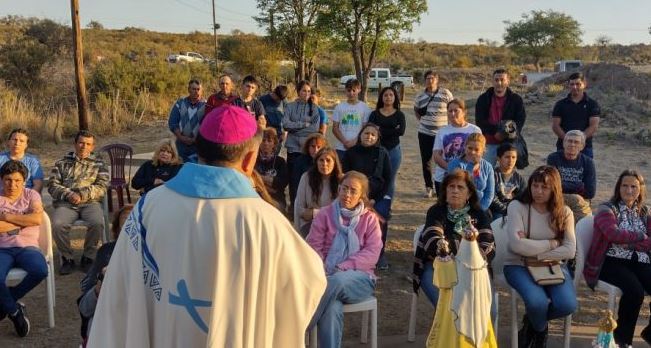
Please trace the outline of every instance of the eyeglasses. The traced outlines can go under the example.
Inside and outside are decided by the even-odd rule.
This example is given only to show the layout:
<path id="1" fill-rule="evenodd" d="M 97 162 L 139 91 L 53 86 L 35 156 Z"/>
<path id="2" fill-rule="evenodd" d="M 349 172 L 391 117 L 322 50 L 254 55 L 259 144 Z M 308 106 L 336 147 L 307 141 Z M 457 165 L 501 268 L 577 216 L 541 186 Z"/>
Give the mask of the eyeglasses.
<path id="1" fill-rule="evenodd" d="M 345 186 L 340 186 L 339 189 L 341 193 L 345 194 L 349 194 L 353 196 L 355 196 L 359 194 L 360 192 L 356 189 Z"/>

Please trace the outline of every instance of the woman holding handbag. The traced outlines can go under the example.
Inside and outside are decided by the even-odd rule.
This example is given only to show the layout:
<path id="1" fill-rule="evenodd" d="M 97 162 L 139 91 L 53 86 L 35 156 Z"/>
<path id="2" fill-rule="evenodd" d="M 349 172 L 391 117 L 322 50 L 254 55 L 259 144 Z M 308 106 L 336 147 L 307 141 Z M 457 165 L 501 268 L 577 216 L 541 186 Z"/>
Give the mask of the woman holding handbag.
<path id="1" fill-rule="evenodd" d="M 546 347 L 549 320 L 564 317 L 574 312 L 577 306 L 576 293 L 573 283 L 564 261 L 575 257 L 576 247 L 573 216 L 571 210 L 564 205 L 559 172 L 552 166 L 541 166 L 532 173 L 528 182 L 528 187 L 521 197 L 515 199 L 508 206 L 507 221 L 508 246 L 504 264 L 504 275 L 509 285 L 515 289 L 524 301 L 526 311 L 523 321 L 523 326 L 518 335 L 519 348 L 533 348 Z"/>

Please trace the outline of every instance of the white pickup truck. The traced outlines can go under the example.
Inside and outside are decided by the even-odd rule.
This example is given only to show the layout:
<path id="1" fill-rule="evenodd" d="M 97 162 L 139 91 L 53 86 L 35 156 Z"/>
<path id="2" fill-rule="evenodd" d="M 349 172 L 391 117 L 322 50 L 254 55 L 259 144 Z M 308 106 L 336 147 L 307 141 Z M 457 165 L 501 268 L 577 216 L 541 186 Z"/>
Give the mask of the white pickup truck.
<path id="1" fill-rule="evenodd" d="M 208 60 L 200 54 L 195 52 L 181 52 L 178 54 L 170 54 L 166 60 L 171 63 L 179 63 L 200 62 L 205 62 Z"/>
<path id="2" fill-rule="evenodd" d="M 371 89 L 378 89 L 380 85 L 383 87 L 391 86 L 395 88 L 401 85 L 405 87 L 413 87 L 413 77 L 409 75 L 404 75 L 400 74 L 396 75 L 392 75 L 389 68 L 373 68 L 369 74 L 368 87 Z M 340 88 L 344 88 L 347 81 L 356 78 L 356 75 L 341 76 L 339 86 Z"/>
<path id="3" fill-rule="evenodd" d="M 583 65 L 582 60 L 562 60 L 556 62 L 554 68 L 554 72 L 534 72 L 526 73 L 522 76 L 522 80 L 521 82 L 525 85 L 531 85 L 539 81 L 544 79 L 557 73 L 580 69 Z"/>

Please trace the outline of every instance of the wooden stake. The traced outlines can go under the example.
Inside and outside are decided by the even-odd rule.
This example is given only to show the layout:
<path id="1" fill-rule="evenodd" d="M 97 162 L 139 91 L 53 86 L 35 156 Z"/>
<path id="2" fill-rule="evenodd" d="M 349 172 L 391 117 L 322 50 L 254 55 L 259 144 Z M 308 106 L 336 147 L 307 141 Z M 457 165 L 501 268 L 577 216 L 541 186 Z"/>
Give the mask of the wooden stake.
<path id="1" fill-rule="evenodd" d="M 79 130 L 89 130 L 88 106 L 84 74 L 81 28 L 79 18 L 79 4 L 78 0 L 71 0 L 72 31 L 73 37 L 74 56 L 76 81 L 79 125 Z"/>

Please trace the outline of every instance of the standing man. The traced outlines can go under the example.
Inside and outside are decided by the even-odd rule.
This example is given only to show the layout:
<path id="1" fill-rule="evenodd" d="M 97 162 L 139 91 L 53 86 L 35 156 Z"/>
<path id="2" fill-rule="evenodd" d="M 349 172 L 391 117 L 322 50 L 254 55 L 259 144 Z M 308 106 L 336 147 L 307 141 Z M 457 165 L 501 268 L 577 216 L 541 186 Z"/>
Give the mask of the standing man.
<path id="1" fill-rule="evenodd" d="M 588 97 L 585 91 L 586 85 L 584 75 L 577 71 L 569 76 L 568 83 L 569 93 L 566 98 L 559 100 L 555 105 L 552 112 L 552 130 L 557 135 L 558 139 L 556 143 L 557 151 L 563 151 L 563 140 L 567 132 L 571 130 L 579 130 L 583 132 L 586 138 L 584 147 L 582 153 L 593 159 L 592 138 L 596 132 L 599 126 L 601 110 L 599 104 L 593 99 Z"/>
<path id="2" fill-rule="evenodd" d="M 526 114 L 522 98 L 516 93 L 509 88 L 509 77 L 508 72 L 504 69 L 498 69 L 493 72 L 493 86 L 478 97 L 475 107 L 475 118 L 476 124 L 481 130 L 486 139 L 486 150 L 483 158 L 492 165 L 495 165 L 497 158 L 497 149 L 506 139 L 506 135 L 502 130 L 504 121 L 511 120 L 516 123 L 518 137 L 521 133 L 526 119 Z"/>
<path id="3" fill-rule="evenodd" d="M 262 200 L 254 190 L 251 179 L 262 135 L 254 119 L 242 108 L 225 106 L 208 115 L 202 124 L 197 139 L 197 150 L 200 164 L 185 164 L 176 177 L 141 198 L 126 222 L 110 262 L 91 330 L 88 347 L 304 347 L 305 331 L 326 287 L 326 280 L 319 256 L 307 245 L 280 211 Z"/>
<path id="4" fill-rule="evenodd" d="M 222 75 L 219 79 L 219 91 L 211 95 L 208 99 L 206 105 L 206 109 L 205 113 L 207 114 L 215 108 L 224 105 L 230 105 L 234 102 L 237 97 L 233 90 L 233 83 L 231 77 L 228 75 Z"/>
<path id="5" fill-rule="evenodd" d="M 367 124 L 371 110 L 365 102 L 359 100 L 358 96 L 361 91 L 361 83 L 356 79 L 351 79 L 346 82 L 345 87 L 347 100 L 337 105 L 334 110 L 332 118 L 333 124 L 332 130 L 336 140 L 335 147 L 340 161 L 342 161 L 346 150 L 356 145 L 359 133 L 366 122 Z"/>
<path id="6" fill-rule="evenodd" d="M 273 91 L 260 97 L 259 99 L 265 110 L 265 117 L 267 121 L 267 126 L 275 128 L 277 132 L 277 136 L 280 138 L 278 150 L 284 139 L 282 120 L 284 115 L 284 111 L 287 105 L 286 100 L 288 92 L 287 86 L 279 85 L 275 87 Z"/>
<path id="7" fill-rule="evenodd" d="M 438 130 L 448 124 L 447 113 L 447 103 L 454 99 L 452 94 L 448 89 L 438 87 L 439 75 L 433 71 L 429 70 L 424 74 L 425 82 L 425 90 L 414 98 L 414 110 L 416 117 L 419 121 L 418 136 L 422 167 L 422 173 L 425 183 L 425 198 L 432 198 L 434 191 L 434 184 L 432 178 L 432 161 L 433 147 Z"/>
<path id="8" fill-rule="evenodd" d="M 84 250 L 80 262 L 81 269 L 85 272 L 92 265 L 101 234 L 104 230 L 103 210 L 100 203 L 105 194 L 109 180 L 109 173 L 103 161 L 93 153 L 96 138 L 92 133 L 82 130 L 75 137 L 74 151 L 55 163 L 48 181 L 48 191 L 52 197 L 55 210 L 52 216 L 52 228 L 56 245 L 62 258 L 62 263 L 59 271 L 59 275 L 66 275 L 71 273 L 75 266 L 69 233 L 71 225 L 78 219 L 85 221 L 88 227 L 84 244 Z"/>
<path id="9" fill-rule="evenodd" d="M 27 130 L 22 128 L 16 128 L 10 132 L 7 143 L 7 151 L 0 152 L 0 166 L 9 161 L 10 160 L 16 160 L 22 162 L 28 169 L 27 177 L 25 179 L 25 187 L 35 190 L 40 194 L 42 190 L 44 176 L 39 159 L 35 156 L 26 152 L 29 144 L 29 134 Z M 2 182 L 0 180 L 0 187 L 2 186 Z"/>
<path id="10" fill-rule="evenodd" d="M 178 99 L 172 108 L 169 115 L 168 124 L 169 129 L 176 136 L 176 146 L 180 156 L 184 162 L 188 162 L 193 161 L 193 158 L 196 153 L 196 149 L 194 143 L 198 131 L 199 125 L 205 114 L 205 100 L 201 99 L 202 93 L 202 87 L 200 82 L 195 79 L 191 79 L 188 84 L 189 96 Z"/>
<path id="11" fill-rule="evenodd" d="M 248 75 L 243 79 L 242 86 L 242 95 L 236 98 L 232 104 L 248 111 L 251 116 L 255 118 L 260 128 L 264 129 L 266 126 L 265 109 L 263 105 L 255 96 L 255 94 L 259 86 L 257 79 L 253 75 Z"/>

